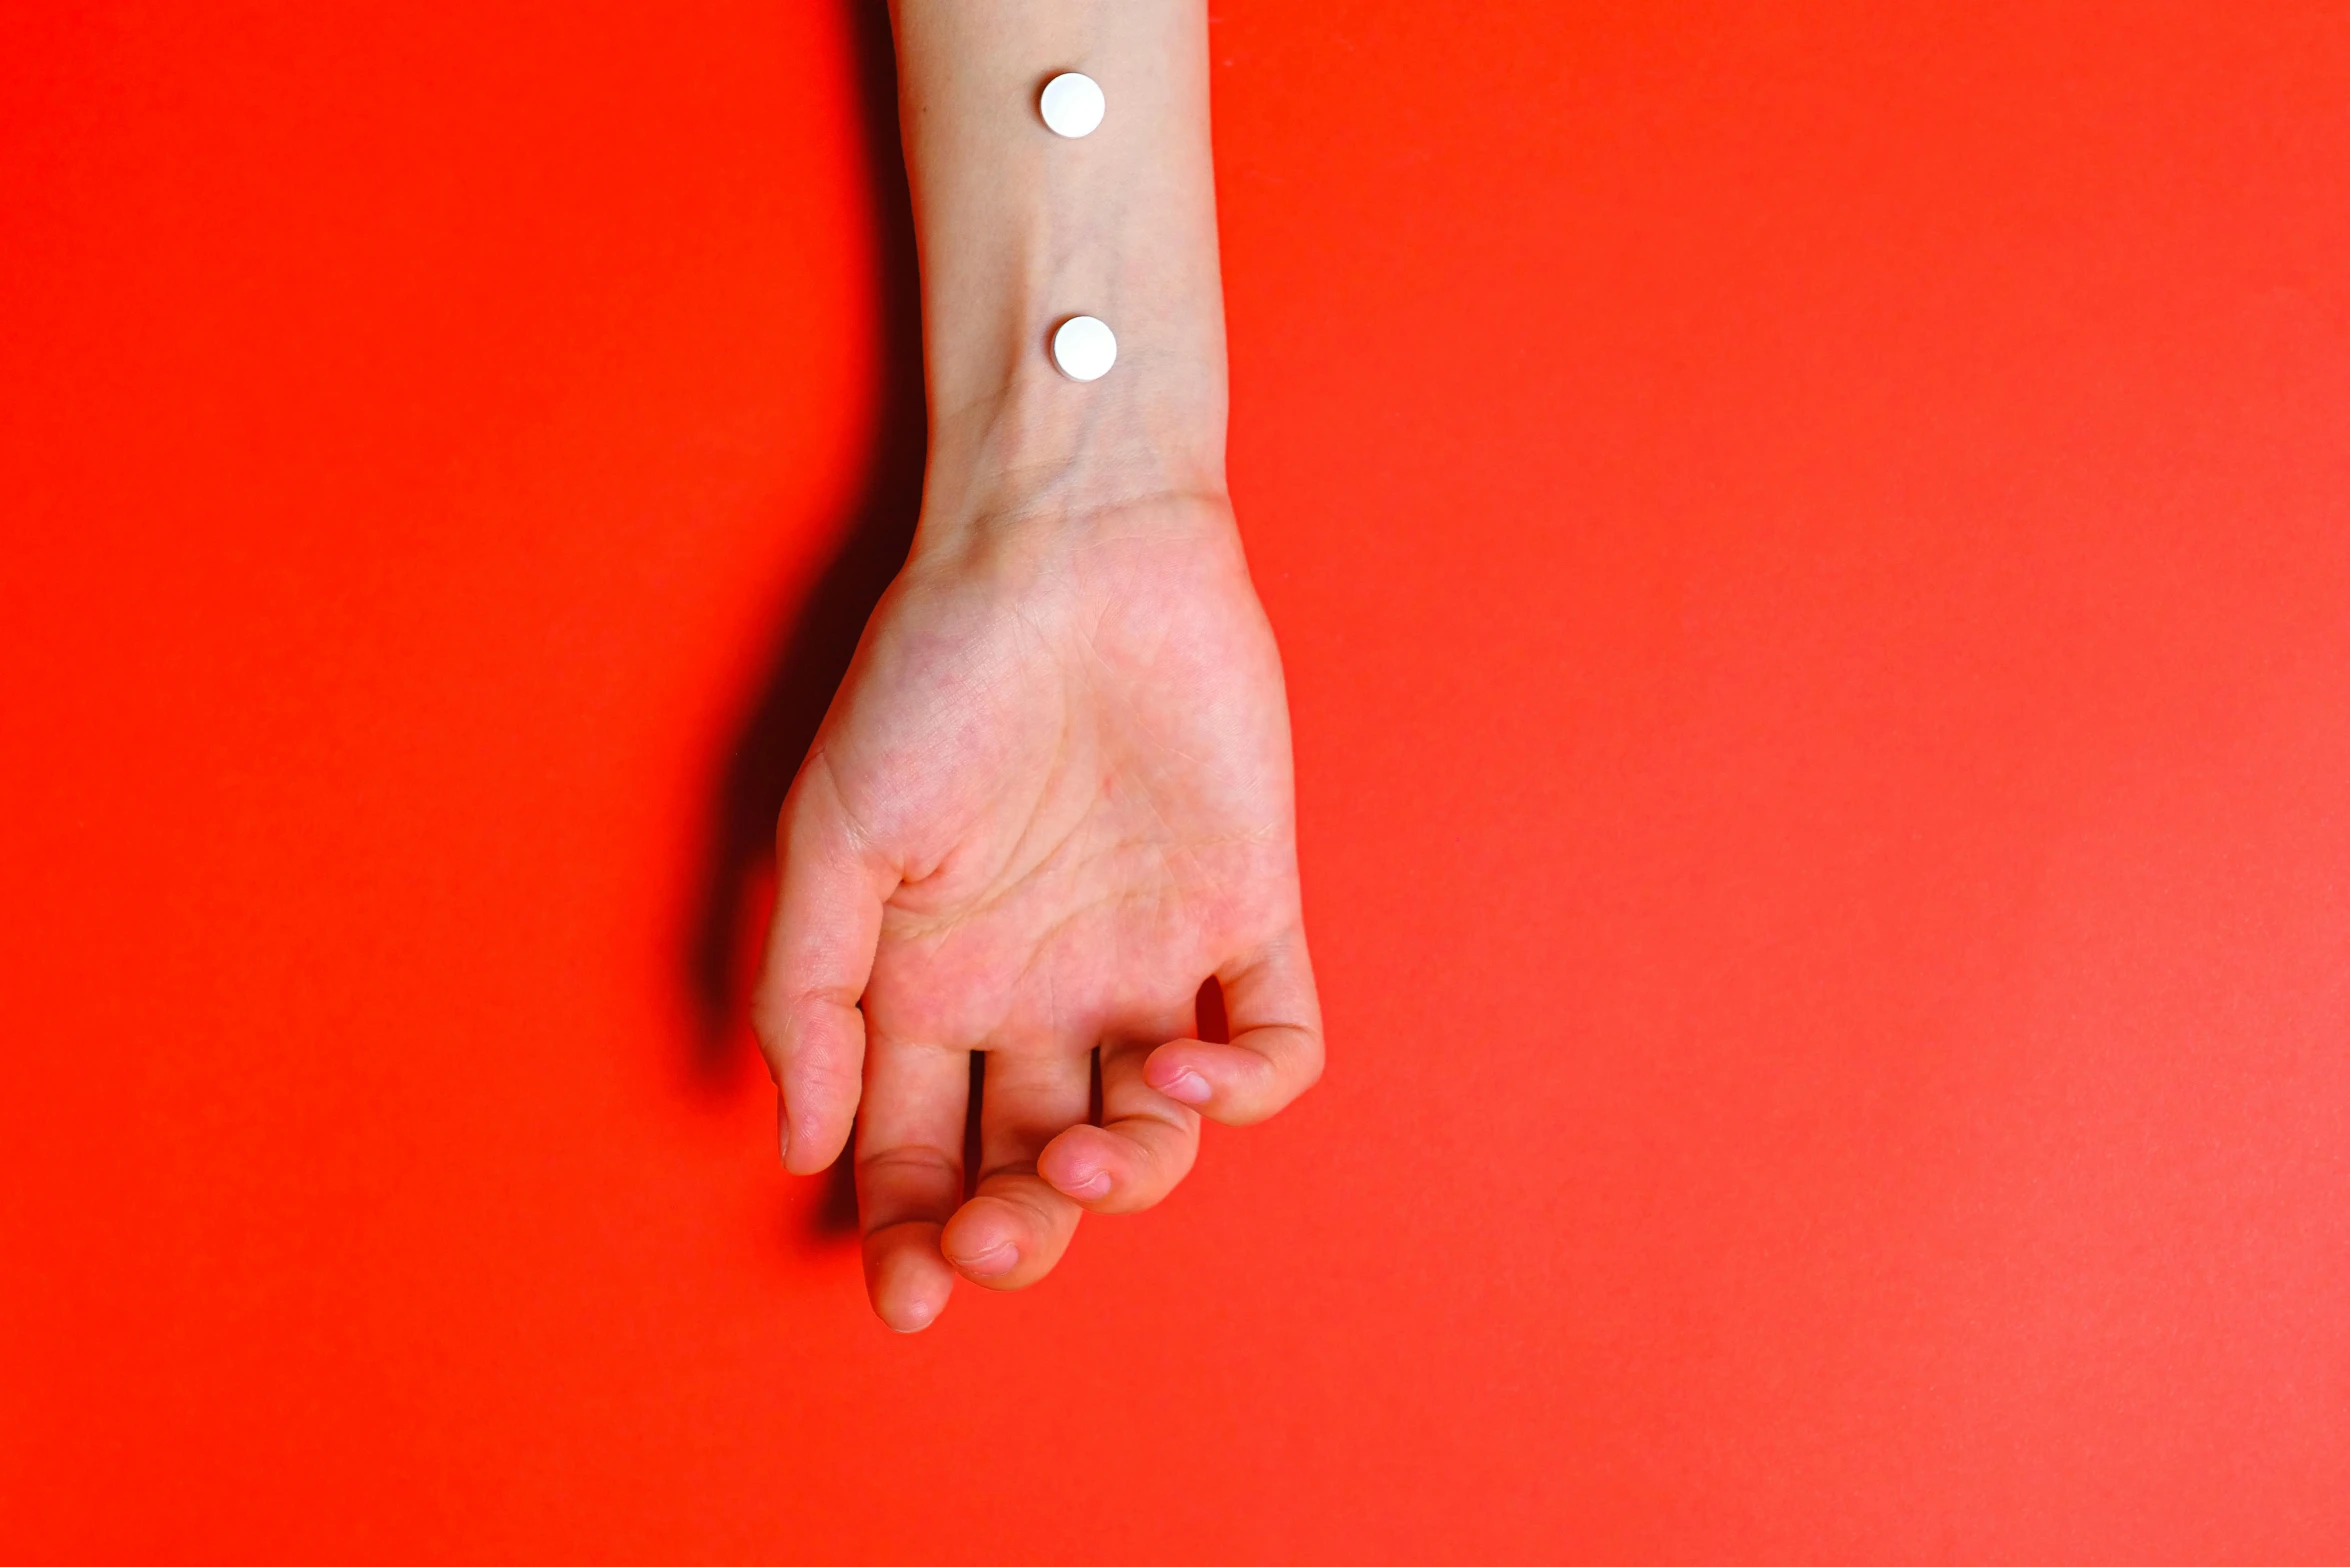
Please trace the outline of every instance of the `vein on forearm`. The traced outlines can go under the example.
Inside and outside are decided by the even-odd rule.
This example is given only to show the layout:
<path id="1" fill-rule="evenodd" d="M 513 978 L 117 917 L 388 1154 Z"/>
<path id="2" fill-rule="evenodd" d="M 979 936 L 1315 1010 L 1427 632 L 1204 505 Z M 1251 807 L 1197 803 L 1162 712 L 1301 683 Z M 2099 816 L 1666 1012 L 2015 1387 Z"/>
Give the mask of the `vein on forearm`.
<path id="1" fill-rule="evenodd" d="M 1062 484 L 1155 469 L 1166 487 L 1221 489 L 1225 406 L 1224 342 L 1209 138 L 1205 0 L 897 0 L 902 119 L 921 255 L 934 474 L 945 467 L 1012 484 L 1023 474 L 1053 475 Z M 1101 127 L 1081 141 L 1056 138 L 1037 121 L 1035 93 L 1053 73 L 1083 69 L 1103 83 L 1110 107 Z M 1119 364 L 1099 383 L 1063 381 L 1045 354 L 1050 330 L 1075 313 L 1102 316 L 1119 336 Z"/>

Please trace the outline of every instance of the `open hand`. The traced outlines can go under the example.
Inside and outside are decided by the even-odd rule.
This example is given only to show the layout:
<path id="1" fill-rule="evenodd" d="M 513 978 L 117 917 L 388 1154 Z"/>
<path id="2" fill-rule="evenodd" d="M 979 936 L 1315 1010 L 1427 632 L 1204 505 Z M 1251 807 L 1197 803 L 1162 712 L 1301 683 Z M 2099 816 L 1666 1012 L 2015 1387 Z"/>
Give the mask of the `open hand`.
<path id="1" fill-rule="evenodd" d="M 1278 657 L 1222 498 L 1173 496 L 1073 516 L 1039 513 L 924 542 L 883 601 L 781 813 L 779 896 L 754 1017 L 782 1094 L 785 1165 L 812 1174 L 836 1159 L 856 1117 L 856 1175 L 868 1287 L 881 1318 L 902 1332 L 925 1328 L 944 1307 L 956 1273 L 993 1289 L 1023 1288 L 1051 1271 L 1084 1211 L 1127 1213 L 1159 1202 L 1192 1165 L 1202 1116 L 1241 1125 L 1275 1113 L 1319 1076 L 1323 1041 L 1299 910 L 1288 724 Z M 965 1202 L 969 1051 L 985 1052 L 975 1194 Z M 1223 987 L 1232 1042 L 1197 1039 L 1193 997 L 1210 975 Z M 1099 1050 L 1100 1117 L 1092 1124 L 1092 1072 Z"/>

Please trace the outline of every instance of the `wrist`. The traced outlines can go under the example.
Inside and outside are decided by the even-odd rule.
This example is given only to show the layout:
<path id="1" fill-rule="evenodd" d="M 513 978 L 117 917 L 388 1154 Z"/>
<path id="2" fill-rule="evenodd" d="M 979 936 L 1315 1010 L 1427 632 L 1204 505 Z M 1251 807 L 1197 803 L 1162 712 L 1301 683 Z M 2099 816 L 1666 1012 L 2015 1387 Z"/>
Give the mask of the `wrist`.
<path id="1" fill-rule="evenodd" d="M 1223 501 L 1225 423 L 1222 378 L 1172 353 L 1153 363 L 1146 347 L 1134 364 L 1122 342 L 1119 365 L 1100 383 L 1069 382 L 1047 366 L 1029 365 L 1013 369 L 998 388 L 934 410 L 925 483 L 924 525 L 1049 512 L 1080 513 L 1111 509 L 1160 495 L 1193 495 Z"/>
<path id="2" fill-rule="evenodd" d="M 1222 421 L 1129 397 L 1090 405 L 1075 414 L 1048 399 L 1012 392 L 934 433 L 925 473 L 922 511 L 912 550 L 912 564 L 930 569 L 1023 559 L 1038 567 L 1111 538 L 1147 534 L 1161 541 L 1237 549 L 1237 536 L 1223 468 Z M 1079 394 L 1099 388 L 1073 386 Z"/>

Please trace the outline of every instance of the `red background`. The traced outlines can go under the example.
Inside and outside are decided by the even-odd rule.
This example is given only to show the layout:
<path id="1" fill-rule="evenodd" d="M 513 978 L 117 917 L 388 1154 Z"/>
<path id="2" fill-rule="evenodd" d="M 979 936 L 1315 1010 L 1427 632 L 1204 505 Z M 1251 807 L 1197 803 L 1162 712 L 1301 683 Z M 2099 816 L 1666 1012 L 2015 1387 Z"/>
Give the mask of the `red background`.
<path id="1" fill-rule="evenodd" d="M 2350 14 L 2340 5 L 1219 2 L 1215 85 L 1234 367 L 1233 485 L 1293 681 L 1307 894 L 1333 1049 L 1324 1085 L 1276 1124 L 1212 1137 L 1198 1174 L 1158 1213 L 1086 1225 L 1062 1273 L 1026 1297 L 963 1291 L 936 1331 L 900 1341 L 873 1322 L 820 1190 L 774 1168 L 771 1095 L 739 1029 L 704 1040 L 712 954 L 741 938 L 742 821 L 858 616 L 910 496 L 902 219 L 851 12 L 836 2 L 35 5 L 0 14 L 1 1010 L 0 1523 L 12 1561 L 2312 1562 L 2350 1559 Z"/>

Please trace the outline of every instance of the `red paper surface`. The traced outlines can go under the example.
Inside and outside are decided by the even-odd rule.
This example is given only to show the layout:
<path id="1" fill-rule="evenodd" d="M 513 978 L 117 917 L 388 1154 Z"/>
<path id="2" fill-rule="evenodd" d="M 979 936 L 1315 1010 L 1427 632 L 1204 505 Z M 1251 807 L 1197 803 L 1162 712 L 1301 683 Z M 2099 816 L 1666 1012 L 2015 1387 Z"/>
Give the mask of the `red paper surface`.
<path id="1" fill-rule="evenodd" d="M 872 1321 L 822 1187 L 777 1172 L 767 1082 L 725 1006 L 731 957 L 755 930 L 763 795 L 888 564 L 919 454 L 899 203 L 866 23 L 840 4 L 32 4 L 0 14 L 0 999 L 0 1555 L 17 1562 L 2338 1562 L 2350 1558 L 2350 18 L 2340 5 L 1219 4 L 1214 82 L 1234 369 L 1233 485 L 1293 683 L 1308 907 L 1331 1033 L 1325 1083 L 1273 1125 L 1211 1136 L 1197 1175 L 1160 1212 L 1086 1224 L 1060 1275 L 1020 1298 L 963 1290 L 937 1330 L 901 1341 Z"/>

